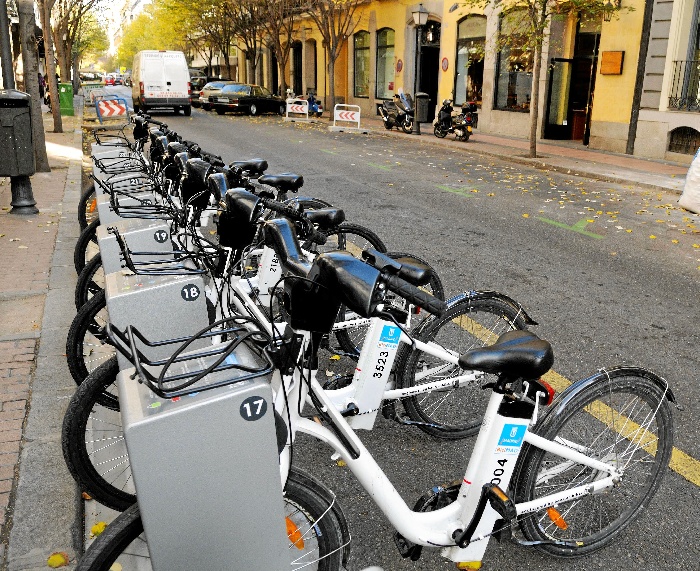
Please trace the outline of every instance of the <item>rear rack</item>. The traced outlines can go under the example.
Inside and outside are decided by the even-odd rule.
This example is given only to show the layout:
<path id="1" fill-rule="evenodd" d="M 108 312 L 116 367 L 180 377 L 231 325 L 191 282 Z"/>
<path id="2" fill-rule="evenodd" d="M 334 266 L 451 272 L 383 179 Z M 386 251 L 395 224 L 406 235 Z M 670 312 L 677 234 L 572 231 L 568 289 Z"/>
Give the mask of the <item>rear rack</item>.
<path id="1" fill-rule="evenodd" d="M 217 321 L 190 337 L 171 339 L 159 341 L 150 341 L 134 327 L 129 324 L 123 332 L 111 325 L 107 325 L 107 334 L 117 350 L 134 365 L 136 371 L 132 378 L 136 378 L 156 394 L 164 398 L 174 398 L 241 382 L 271 374 L 275 367 L 263 348 L 269 344 L 269 337 L 263 333 L 255 320 L 241 315 Z M 161 347 L 172 344 L 174 351 L 169 359 L 149 361 L 137 347 L 137 342 L 149 347 Z M 210 340 L 211 346 L 187 351 L 194 342 Z"/>

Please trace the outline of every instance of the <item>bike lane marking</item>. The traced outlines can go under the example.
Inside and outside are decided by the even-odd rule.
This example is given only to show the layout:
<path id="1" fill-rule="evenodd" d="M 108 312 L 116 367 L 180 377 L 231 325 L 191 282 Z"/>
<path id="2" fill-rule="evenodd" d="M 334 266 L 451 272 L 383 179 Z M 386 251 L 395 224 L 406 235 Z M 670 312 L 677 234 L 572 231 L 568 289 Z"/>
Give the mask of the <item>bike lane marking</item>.
<path id="1" fill-rule="evenodd" d="M 391 167 L 386 165 L 383 165 L 371 162 L 367 162 L 368 165 L 382 170 L 389 171 L 391 170 Z"/>
<path id="2" fill-rule="evenodd" d="M 452 187 L 444 185 L 435 185 L 438 189 L 463 196 L 468 197 L 474 197 L 477 191 L 476 189 L 471 190 L 466 187 Z"/>
<path id="3" fill-rule="evenodd" d="M 557 221 L 542 217 L 537 217 L 537 219 L 541 221 L 554 226 L 572 231 L 597 239 L 602 239 L 605 237 L 602 235 L 596 234 L 585 230 L 585 227 L 591 222 L 587 219 L 584 219 L 571 226 Z"/>
<path id="4" fill-rule="evenodd" d="M 648 434 L 643 438 L 636 437 L 642 427 L 621 413 L 614 410 L 600 401 L 595 401 L 585 408 L 587 412 L 625 438 L 634 444 L 639 443 L 650 455 L 655 455 L 657 437 Z M 671 453 L 669 468 L 696 486 L 700 487 L 700 461 L 674 446 Z M 490 329 L 463 315 L 452 320 L 460 327 L 487 344 L 493 344 L 498 336 Z M 571 385 L 572 381 L 551 369 L 541 377 L 559 393 L 563 391 Z"/>

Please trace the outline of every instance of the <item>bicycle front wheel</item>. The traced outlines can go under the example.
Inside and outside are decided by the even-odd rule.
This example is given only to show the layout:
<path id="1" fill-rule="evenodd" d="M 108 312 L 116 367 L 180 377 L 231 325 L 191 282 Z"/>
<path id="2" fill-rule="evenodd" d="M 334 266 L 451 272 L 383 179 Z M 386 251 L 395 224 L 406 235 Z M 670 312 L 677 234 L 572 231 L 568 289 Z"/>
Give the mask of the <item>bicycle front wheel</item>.
<path id="1" fill-rule="evenodd" d="M 471 373 L 420 350 L 412 351 L 410 346 L 405 346 L 397 357 L 396 377 L 401 388 L 419 387 L 424 384 L 454 379 L 453 385 L 406 398 L 402 402 L 407 413 L 420 429 L 433 436 L 444 439 L 457 439 L 477 433 L 491 392 L 482 388 L 485 384 L 494 380 L 494 376 L 481 373 Z M 462 354 L 471 349 L 493 344 L 503 333 L 515 329 L 526 329 L 526 323 L 521 311 L 517 307 L 497 298 L 471 297 L 454 304 L 442 316 L 426 319 L 415 331 L 416 340 L 434 344 L 457 355 Z"/>
<path id="2" fill-rule="evenodd" d="M 104 290 L 105 282 L 104 271 L 102 265 L 101 254 L 99 253 L 88 262 L 80 273 L 76 282 L 75 295 L 75 305 L 78 310 L 96 294 Z"/>
<path id="3" fill-rule="evenodd" d="M 98 218 L 97 200 L 94 182 L 88 187 L 79 200 L 78 209 L 78 220 L 81 231 L 85 229 L 92 221 Z"/>
<path id="4" fill-rule="evenodd" d="M 116 354 L 95 370 L 83 381 L 74 394 L 65 413 L 62 429 L 62 446 L 64 458 L 69 470 L 81 489 L 103 505 L 119 511 L 124 510 L 137 501 L 123 431 L 117 392 L 116 378 L 119 371 Z"/>
<path id="5" fill-rule="evenodd" d="M 669 462 L 673 446 L 673 427 L 671 411 L 663 381 L 648 371 L 626 367 L 615 369 L 601 371 L 589 379 L 581 389 L 572 386 L 572 392 L 561 395 L 559 407 L 555 404 L 535 428 L 536 434 L 566 445 L 613 466 L 623 474 L 621 481 L 613 487 L 555 507 L 561 516 L 550 517 L 546 509 L 524 517 L 519 523 L 526 539 L 545 542 L 537 548 L 557 556 L 572 557 L 587 555 L 608 545 L 642 512 L 657 491 Z M 521 454 L 523 462 L 514 485 L 514 496 L 517 504 L 601 480 L 606 474 L 526 444 Z M 567 547 L 550 543 L 554 541 L 576 542 L 577 547 Z"/>
<path id="6" fill-rule="evenodd" d="M 285 518 L 290 535 L 289 546 L 292 562 L 289 570 L 301 569 L 321 571 L 340 571 L 344 549 L 342 529 L 334 510 L 321 495 L 308 486 L 304 478 L 298 477 L 293 467 L 284 490 Z M 118 516 L 94 542 L 78 563 L 76 571 L 108 571 L 117 568 L 127 571 L 146 571 L 152 569 L 146 540 L 137 503 Z"/>
<path id="7" fill-rule="evenodd" d="M 99 248 L 96 235 L 98 227 L 100 223 L 99 219 L 95 219 L 84 229 L 76 242 L 73 259 L 76 272 L 78 275 L 85 266 L 87 262 L 99 252 Z"/>
<path id="8" fill-rule="evenodd" d="M 98 292 L 85 304 L 79 310 L 70 326 L 66 343 L 66 352 L 68 367 L 72 377 L 78 385 L 87 377 L 89 373 L 110 358 L 115 352 L 114 348 L 108 341 L 106 330 L 108 319 L 104 289 Z"/>

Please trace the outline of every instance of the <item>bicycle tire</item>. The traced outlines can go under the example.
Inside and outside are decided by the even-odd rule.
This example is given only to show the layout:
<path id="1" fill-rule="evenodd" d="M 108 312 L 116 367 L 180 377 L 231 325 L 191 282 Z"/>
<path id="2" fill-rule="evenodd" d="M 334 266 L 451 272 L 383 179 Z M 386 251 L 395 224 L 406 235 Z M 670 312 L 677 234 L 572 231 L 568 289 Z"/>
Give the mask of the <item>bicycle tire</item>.
<path id="1" fill-rule="evenodd" d="M 93 182 L 82 194 L 78 204 L 78 220 L 81 231 L 85 229 L 92 221 L 98 218 L 95 186 Z"/>
<path id="2" fill-rule="evenodd" d="M 318 557 L 317 565 L 307 565 L 305 569 L 320 571 L 340 571 L 342 556 L 344 550 L 342 531 L 333 511 L 322 496 L 306 485 L 304 479 L 298 479 L 292 467 L 284 491 L 285 515 L 292 520 L 302 532 L 304 541 L 303 551 L 307 552 L 307 545 L 315 547 L 308 550 L 312 557 Z M 143 530 L 143 525 L 138 508 L 138 504 L 134 504 L 116 518 L 94 542 L 79 561 L 75 571 L 109 571 L 117 561 L 123 571 L 131 571 L 137 568 L 130 562 L 137 558 L 140 562 L 139 571 L 147 569 L 148 549 Z M 298 525 L 297 521 L 305 521 L 304 528 Z M 290 551 L 295 545 L 290 544 Z"/>
<path id="3" fill-rule="evenodd" d="M 76 282 L 75 295 L 75 305 L 78 310 L 86 303 L 97 293 L 104 290 L 104 273 L 102 265 L 101 254 L 99 253 L 88 262 L 80 273 Z"/>
<path id="4" fill-rule="evenodd" d="M 658 489 L 669 462 L 673 446 L 673 426 L 671 410 L 662 380 L 648 371 L 627 367 L 603 370 L 563 393 L 534 429 L 535 433 L 548 439 L 574 443 L 580 452 L 584 446 L 588 455 L 625 469 L 621 481 L 610 489 L 556 507 L 567 524 L 566 531 L 557 527 L 544 509 L 520 520 L 520 527 L 528 540 L 549 542 L 535 547 L 555 556 L 572 557 L 588 555 L 608 545 L 637 517 L 649 503 Z M 526 444 L 521 452 L 522 461 L 513 487 L 516 504 L 593 481 L 604 474 Z M 656 447 L 653 455 L 641 446 L 634 447 L 634 442 L 652 442 Z M 549 543 L 561 540 L 580 543 L 578 547 L 568 547 Z M 549 476 L 544 481 L 541 475 L 543 467 L 547 469 Z M 627 439 L 622 433 L 627 430 Z"/>
<path id="5" fill-rule="evenodd" d="M 76 273 L 80 274 L 86 263 L 99 252 L 97 245 L 97 239 L 96 235 L 97 229 L 100 223 L 99 218 L 91 222 L 81 233 L 75 245 L 73 260 Z"/>
<path id="6" fill-rule="evenodd" d="M 68 332 L 66 344 L 66 354 L 68 367 L 72 377 L 78 385 L 87 377 L 90 372 L 96 368 L 114 354 L 115 350 L 108 344 L 105 329 L 107 321 L 105 293 L 101 290 L 80 308 L 72 322 Z"/>
<path id="7" fill-rule="evenodd" d="M 517 307 L 498 298 L 471 295 L 451 305 L 443 315 L 429 317 L 414 330 L 415 338 L 426 343 L 433 342 L 444 348 L 461 354 L 473 348 L 493 344 L 501 334 L 514 329 L 526 329 L 526 321 Z M 442 439 L 458 439 L 476 434 L 482 421 L 490 393 L 481 387 L 492 380 L 492 375 L 484 375 L 462 386 L 446 388 L 405 398 L 402 403 L 409 417 L 421 430 L 434 437 Z M 451 365 L 404 344 L 397 356 L 396 375 L 397 383 L 400 388 L 410 388 L 425 383 L 446 379 L 464 373 L 458 365 Z M 431 374 L 430 367 L 435 367 L 435 372 Z"/>
<path id="8" fill-rule="evenodd" d="M 136 502 L 136 497 L 122 427 L 116 384 L 116 380 L 119 369 L 116 354 L 88 375 L 75 392 L 65 413 L 62 428 L 62 450 L 67 467 L 80 488 L 101 504 L 121 512 Z"/>
<path id="9" fill-rule="evenodd" d="M 341 349 L 347 354 L 352 357 L 358 357 L 365 339 L 367 328 L 362 326 L 362 328 L 341 330 L 335 333 L 336 338 Z M 444 288 L 441 280 L 437 272 L 428 262 L 421 258 L 412 254 L 403 252 L 385 252 L 390 257 L 396 259 L 404 257 L 410 257 L 431 268 L 431 275 L 430 282 L 422 287 L 427 291 L 439 299 L 444 300 Z M 344 306 L 342 306 L 339 311 L 338 321 L 344 321 L 351 318 Z"/>

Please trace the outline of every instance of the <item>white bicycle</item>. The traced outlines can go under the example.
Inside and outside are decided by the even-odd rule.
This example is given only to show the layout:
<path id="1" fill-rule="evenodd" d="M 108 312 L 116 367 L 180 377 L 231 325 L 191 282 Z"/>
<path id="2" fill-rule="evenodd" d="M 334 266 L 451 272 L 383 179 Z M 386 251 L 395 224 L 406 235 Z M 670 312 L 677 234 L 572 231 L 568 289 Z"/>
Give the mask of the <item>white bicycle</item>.
<path id="1" fill-rule="evenodd" d="M 629 367 L 606 369 L 573 384 L 553 401 L 554 393 L 540 378 L 553 364 L 552 346 L 528 332 L 512 331 L 501 336 L 496 344 L 471 350 L 457 358 L 462 368 L 494 374 L 487 410 L 461 482 L 432 491 L 410 509 L 357 436 L 350 422 L 356 416 L 353 410 L 339 411 L 310 368 L 299 366 L 289 378 L 277 372 L 272 377 L 274 409 L 287 425 L 287 444 L 280 457 L 282 480 L 290 473 L 289 462 L 296 435 L 301 432 L 327 443 L 337 452 L 396 530 L 402 556 L 417 558 L 423 547 L 440 548 L 443 556 L 466 569 L 479 568 L 491 536 L 509 537 L 517 523 L 526 539 L 519 542 L 562 557 L 586 555 L 606 546 L 641 513 L 651 500 L 661 483 L 673 446 L 671 405 L 675 398 L 664 380 L 648 370 Z M 331 287 L 358 315 L 384 315 L 383 295 L 392 290 L 420 305 L 427 306 L 425 295 L 392 272 L 372 268 L 344 253 L 320 255 L 309 275 L 318 288 Z M 305 512 L 304 527 L 293 526 L 289 535 L 290 549 L 305 552 L 290 568 L 342 569 L 349 539 L 339 522 L 337 501 L 319 492 L 327 504 Z M 121 569 L 149 569 L 150 560 L 137 505 L 120 515 L 94 543 L 77 566 L 80 571 L 107 571 L 117 562 Z M 303 333 L 304 363 L 312 363 L 317 346 L 317 333 Z M 181 379 L 168 386 L 166 374 L 158 387 L 176 392 Z M 298 404 L 309 401 L 314 404 L 313 416 L 304 414 Z M 308 548 L 299 548 L 298 536 L 309 539 Z M 325 309 L 331 315 L 334 304 L 328 303 Z M 383 343 L 397 344 L 394 336 Z M 303 304 L 294 311 L 309 311 Z M 287 506 L 297 498 L 288 495 Z"/>

